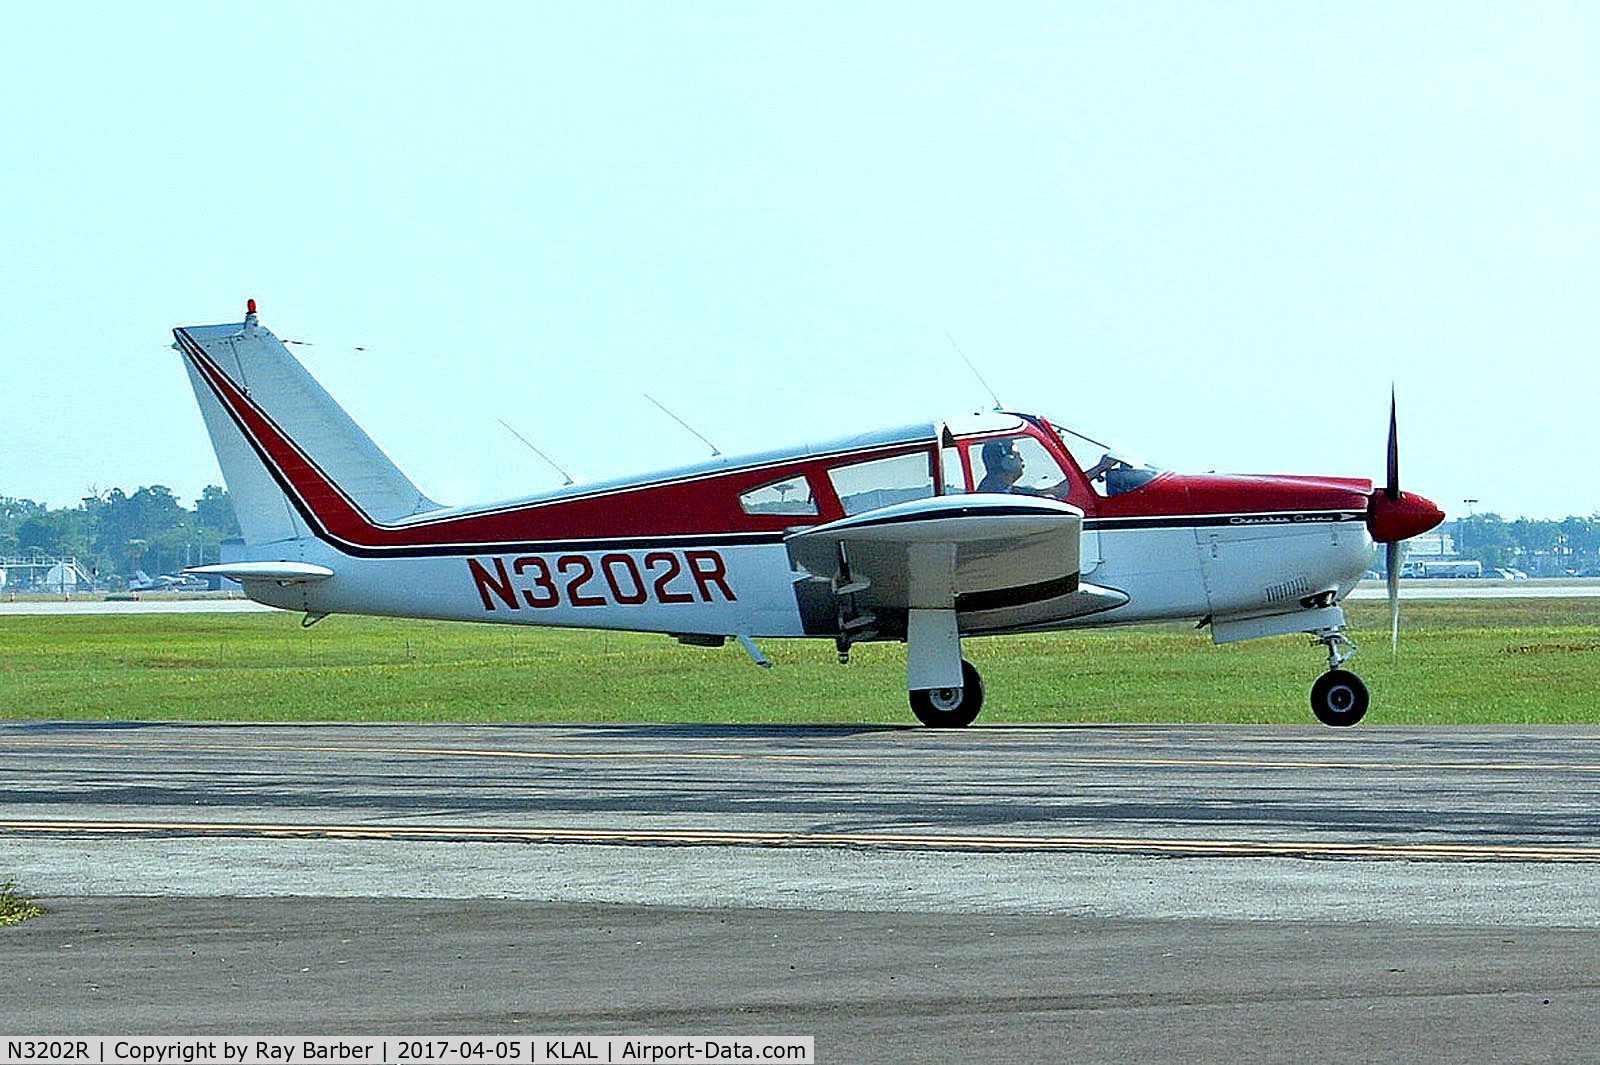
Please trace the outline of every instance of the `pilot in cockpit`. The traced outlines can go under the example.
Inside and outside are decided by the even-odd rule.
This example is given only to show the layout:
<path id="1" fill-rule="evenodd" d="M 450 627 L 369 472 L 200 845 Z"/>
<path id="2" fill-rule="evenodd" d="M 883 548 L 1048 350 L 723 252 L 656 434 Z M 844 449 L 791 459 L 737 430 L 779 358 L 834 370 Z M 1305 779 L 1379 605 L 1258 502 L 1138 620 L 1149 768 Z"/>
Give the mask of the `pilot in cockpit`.
<path id="1" fill-rule="evenodd" d="M 1053 487 L 1027 487 L 1018 483 L 1024 474 L 1026 464 L 1022 454 L 1018 449 L 1016 438 L 995 438 L 984 443 L 981 453 L 985 472 L 975 491 L 987 493 L 1020 494 L 1052 498 L 1063 498 L 1069 483 L 1064 479 Z"/>
<path id="2" fill-rule="evenodd" d="M 982 458 L 986 473 L 977 486 L 977 492 L 992 493 L 1009 493 L 1013 491 L 1016 482 L 1021 476 L 1025 467 L 1024 459 L 1016 450 L 1012 438 L 987 440 L 982 449 Z"/>

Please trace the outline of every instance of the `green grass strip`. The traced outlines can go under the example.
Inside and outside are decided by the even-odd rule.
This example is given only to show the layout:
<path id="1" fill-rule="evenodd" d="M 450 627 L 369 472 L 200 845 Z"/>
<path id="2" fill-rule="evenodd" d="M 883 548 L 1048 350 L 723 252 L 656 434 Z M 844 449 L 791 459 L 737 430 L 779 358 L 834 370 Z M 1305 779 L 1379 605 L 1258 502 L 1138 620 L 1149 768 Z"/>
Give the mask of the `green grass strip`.
<path id="1" fill-rule="evenodd" d="M 336 616 L 306 630 L 288 614 L 166 614 L 0 617 L 0 717 L 21 719 L 312 721 L 827 723 L 912 723 L 904 693 L 904 647 L 866 644 L 841 668 L 829 641 L 762 641 L 777 669 L 756 670 L 736 643 L 718 650 L 684 647 L 663 636 Z M 1323 652 L 1298 635 L 1216 647 L 1206 633 L 1183 624 L 969 639 L 963 650 L 984 675 L 987 697 L 982 722 L 1312 723 L 1306 693 L 1326 664 Z M 1600 719 L 1600 599 L 1474 600 L 1407 603 L 1400 654 L 1390 655 L 1385 603 L 1347 603 L 1360 653 L 1349 663 L 1372 687 L 1371 724 L 1588 724 Z"/>

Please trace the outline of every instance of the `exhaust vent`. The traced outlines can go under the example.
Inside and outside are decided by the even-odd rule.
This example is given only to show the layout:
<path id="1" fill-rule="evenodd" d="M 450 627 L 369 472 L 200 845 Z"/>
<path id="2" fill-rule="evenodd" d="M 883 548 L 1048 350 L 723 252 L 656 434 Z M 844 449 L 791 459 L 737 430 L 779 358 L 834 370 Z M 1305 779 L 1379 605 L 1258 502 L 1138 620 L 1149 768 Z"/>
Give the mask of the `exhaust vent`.
<path id="1" fill-rule="evenodd" d="M 1312 586 L 1308 578 L 1302 576 L 1287 582 L 1265 587 L 1263 591 L 1263 597 L 1267 603 L 1274 604 L 1296 599 L 1310 592 Z"/>

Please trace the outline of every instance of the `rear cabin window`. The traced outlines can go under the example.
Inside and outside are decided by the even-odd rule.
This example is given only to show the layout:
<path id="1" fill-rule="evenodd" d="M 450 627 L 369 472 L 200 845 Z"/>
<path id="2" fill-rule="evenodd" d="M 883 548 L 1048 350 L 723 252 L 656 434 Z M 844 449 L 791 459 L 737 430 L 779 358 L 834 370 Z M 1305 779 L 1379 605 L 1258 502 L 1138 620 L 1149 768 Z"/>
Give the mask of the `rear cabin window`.
<path id="1" fill-rule="evenodd" d="M 931 497 L 935 494 L 929 451 L 917 451 L 912 453 L 837 467 L 829 471 L 829 477 L 846 515 L 853 515 L 907 501 Z"/>
<path id="2" fill-rule="evenodd" d="M 741 494 L 739 498 L 741 507 L 746 514 L 756 515 L 813 516 L 819 513 L 807 477 L 797 476 L 763 485 Z"/>

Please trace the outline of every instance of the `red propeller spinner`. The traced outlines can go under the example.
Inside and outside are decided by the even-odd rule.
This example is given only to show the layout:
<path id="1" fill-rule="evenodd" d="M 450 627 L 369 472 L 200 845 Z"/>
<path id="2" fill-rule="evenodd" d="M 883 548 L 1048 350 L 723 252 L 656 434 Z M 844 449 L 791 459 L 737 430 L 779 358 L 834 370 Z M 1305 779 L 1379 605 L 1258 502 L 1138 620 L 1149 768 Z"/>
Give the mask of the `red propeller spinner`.
<path id="1" fill-rule="evenodd" d="M 1373 540 L 1380 543 L 1393 544 L 1414 537 L 1435 527 L 1444 519 L 1444 515 L 1432 501 L 1413 493 L 1401 492 L 1391 496 L 1384 490 L 1374 491 L 1369 505 L 1367 523 Z"/>

